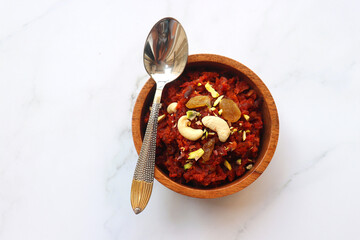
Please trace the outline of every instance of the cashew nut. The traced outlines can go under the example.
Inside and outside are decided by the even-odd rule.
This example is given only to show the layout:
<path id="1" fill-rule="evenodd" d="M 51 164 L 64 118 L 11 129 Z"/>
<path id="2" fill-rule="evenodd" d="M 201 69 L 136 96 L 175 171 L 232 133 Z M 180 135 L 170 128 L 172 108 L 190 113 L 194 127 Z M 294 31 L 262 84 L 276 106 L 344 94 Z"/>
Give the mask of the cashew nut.
<path id="1" fill-rule="evenodd" d="M 219 139 L 221 142 L 225 142 L 228 138 L 230 134 L 230 129 L 226 121 L 219 117 L 213 116 L 207 116 L 203 118 L 202 119 L 202 123 L 203 123 L 205 127 L 207 127 L 216 132 L 217 132 Z"/>
<path id="2" fill-rule="evenodd" d="M 182 136 L 189 140 L 194 141 L 198 140 L 203 134 L 203 130 L 199 129 L 194 129 L 190 127 L 187 125 L 189 121 L 186 115 L 185 115 L 181 117 L 180 118 L 178 121 L 178 125 L 177 123 L 178 129 L 179 131 Z"/>
<path id="3" fill-rule="evenodd" d="M 170 114 L 175 113 L 177 109 L 176 110 L 177 104 L 177 102 L 172 102 L 174 103 L 169 104 L 167 108 L 167 112 Z"/>

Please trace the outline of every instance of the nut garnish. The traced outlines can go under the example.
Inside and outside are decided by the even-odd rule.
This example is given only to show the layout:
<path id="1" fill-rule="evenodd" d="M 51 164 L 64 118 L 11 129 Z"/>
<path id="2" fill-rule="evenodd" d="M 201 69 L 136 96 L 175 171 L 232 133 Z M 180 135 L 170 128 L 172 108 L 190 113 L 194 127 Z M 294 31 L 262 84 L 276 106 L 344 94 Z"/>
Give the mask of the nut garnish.
<path id="1" fill-rule="evenodd" d="M 167 112 L 170 114 L 175 113 L 176 112 L 177 102 L 172 102 L 174 103 L 169 104 L 167 108 Z"/>
<path id="2" fill-rule="evenodd" d="M 232 169 L 231 165 L 226 159 L 224 162 L 224 166 L 229 170 L 231 171 Z"/>
<path id="3" fill-rule="evenodd" d="M 187 162 L 184 166 L 185 171 L 186 170 L 191 168 L 192 167 L 192 163 L 190 161 L 188 164 Z"/>
<path id="4" fill-rule="evenodd" d="M 190 122 L 187 118 L 187 116 L 185 115 L 178 120 L 178 124 L 177 124 L 180 134 L 187 139 L 193 141 L 195 141 L 202 137 L 203 133 L 203 130 L 199 129 L 194 129 L 188 126 L 188 125 Z"/>
<path id="5" fill-rule="evenodd" d="M 216 132 L 217 132 L 219 139 L 222 142 L 226 142 L 230 134 L 230 130 L 228 125 L 226 122 L 226 121 L 219 117 L 211 116 L 207 116 L 203 118 L 202 119 L 202 123 L 203 123 L 205 127 L 207 127 Z"/>
<path id="6" fill-rule="evenodd" d="M 188 159 L 195 159 L 195 161 L 196 161 L 201 158 L 201 157 L 204 153 L 204 150 L 201 148 L 200 148 L 197 150 L 189 153 L 189 155 Z"/>
<path id="7" fill-rule="evenodd" d="M 162 115 L 158 117 L 158 122 L 159 122 L 165 118 L 165 114 Z"/>
<path id="8" fill-rule="evenodd" d="M 239 165 L 241 165 L 242 161 L 243 160 L 239 159 L 237 161 L 236 159 L 236 164 Z"/>
<path id="9" fill-rule="evenodd" d="M 206 90 L 211 93 L 212 97 L 215 98 L 219 97 L 219 93 L 211 86 L 209 82 L 208 81 L 205 85 Z"/>
<path id="10" fill-rule="evenodd" d="M 246 166 L 246 169 L 249 170 L 253 167 L 253 164 L 250 164 Z"/>
<path id="11" fill-rule="evenodd" d="M 224 96 L 225 95 L 222 95 L 216 99 L 213 105 L 214 107 L 218 105 Z"/>
<path id="12" fill-rule="evenodd" d="M 186 112 L 187 117 L 189 120 L 193 120 L 194 119 L 198 116 L 200 116 L 200 113 L 196 111 L 192 110 L 190 110 Z"/>

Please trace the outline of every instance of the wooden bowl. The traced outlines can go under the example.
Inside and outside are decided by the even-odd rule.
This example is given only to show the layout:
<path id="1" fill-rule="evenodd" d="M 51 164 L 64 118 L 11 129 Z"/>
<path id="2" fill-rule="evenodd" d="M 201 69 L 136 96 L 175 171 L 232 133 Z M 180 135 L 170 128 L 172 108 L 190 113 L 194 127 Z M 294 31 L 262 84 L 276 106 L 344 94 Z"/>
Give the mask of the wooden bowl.
<path id="1" fill-rule="evenodd" d="M 172 180 L 159 168 L 155 166 L 155 178 L 166 187 L 178 193 L 192 197 L 201 198 L 217 198 L 232 194 L 241 190 L 248 186 L 258 178 L 263 173 L 273 157 L 277 144 L 279 132 L 279 124 L 278 115 L 275 103 L 268 89 L 259 77 L 247 67 L 236 61 L 222 56 L 210 54 L 196 54 L 188 57 L 188 62 L 186 68 L 207 67 L 218 69 L 225 69 L 234 73 L 246 80 L 263 100 L 262 108 L 263 118 L 263 127 L 259 152 L 254 167 L 239 178 L 225 185 L 210 189 L 199 189 L 180 184 Z M 135 103 L 132 120 L 132 129 L 133 139 L 137 152 L 140 152 L 142 141 L 145 131 L 146 126 L 143 120 L 147 110 L 151 105 L 155 90 L 155 80 L 149 79 L 142 89 Z"/>

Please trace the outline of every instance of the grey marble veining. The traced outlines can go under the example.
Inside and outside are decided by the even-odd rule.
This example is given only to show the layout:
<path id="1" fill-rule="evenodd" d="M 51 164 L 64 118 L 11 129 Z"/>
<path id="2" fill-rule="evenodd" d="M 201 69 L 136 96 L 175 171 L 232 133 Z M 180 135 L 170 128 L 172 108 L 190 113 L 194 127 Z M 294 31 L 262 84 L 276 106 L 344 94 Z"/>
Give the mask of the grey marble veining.
<path id="1" fill-rule="evenodd" d="M 250 2 L 226 1 L 221 4 L 217 1 L 159 1 L 155 4 L 150 1 L 71 1 L 63 0 L 7 1 L 0 2 L 0 239 L 9 240 L 40 239 L 256 239 L 355 239 L 360 233 L 358 226 L 360 193 L 359 183 L 360 109 L 360 70 L 358 58 L 360 54 L 359 14 L 360 4 L 356 1 L 264 1 Z M 240 192 L 220 199 L 194 199 L 174 193 L 155 181 L 152 197 L 145 211 L 136 217 L 133 213 L 130 204 L 130 187 L 137 159 L 131 132 L 131 115 L 137 97 L 148 76 L 143 66 L 142 54 L 145 38 L 155 22 L 165 16 L 175 17 L 182 23 L 188 36 L 190 53 L 214 53 L 232 58 L 251 68 L 268 86 L 277 104 L 280 122 L 280 136 L 277 150 L 269 167 L 253 184 Z"/>

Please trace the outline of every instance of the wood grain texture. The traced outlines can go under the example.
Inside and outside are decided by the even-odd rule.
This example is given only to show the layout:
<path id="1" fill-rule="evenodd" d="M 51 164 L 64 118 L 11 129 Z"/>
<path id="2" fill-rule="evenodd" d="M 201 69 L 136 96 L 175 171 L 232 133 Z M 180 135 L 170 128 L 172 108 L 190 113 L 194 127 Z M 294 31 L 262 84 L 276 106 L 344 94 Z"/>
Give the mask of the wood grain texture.
<path id="1" fill-rule="evenodd" d="M 248 68 L 242 64 L 229 58 L 217 55 L 209 54 L 198 54 L 189 56 L 186 69 L 196 68 L 201 66 L 212 67 L 219 69 L 225 69 L 241 76 L 246 80 L 263 100 L 262 108 L 264 127 L 262 132 L 259 155 L 253 168 L 240 178 L 226 185 L 211 189 L 198 189 L 179 184 L 173 181 L 157 167 L 155 167 L 155 178 L 165 186 L 174 191 L 187 196 L 201 198 L 214 198 L 221 197 L 232 194 L 241 190 L 248 186 L 258 178 L 265 170 L 274 155 L 278 140 L 279 132 L 279 120 L 276 105 L 270 92 L 266 86 L 258 76 Z M 137 151 L 139 154 L 142 144 L 142 140 L 145 130 L 143 119 L 147 109 L 149 109 L 155 90 L 155 82 L 150 78 L 142 89 L 135 103 L 132 120 L 132 128 L 133 140 Z"/>

